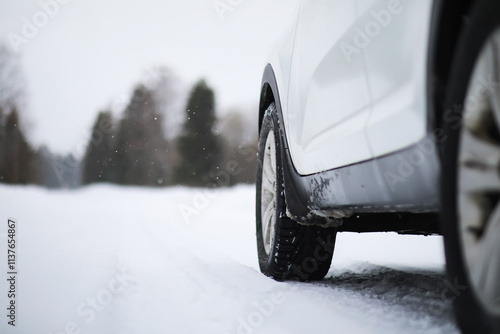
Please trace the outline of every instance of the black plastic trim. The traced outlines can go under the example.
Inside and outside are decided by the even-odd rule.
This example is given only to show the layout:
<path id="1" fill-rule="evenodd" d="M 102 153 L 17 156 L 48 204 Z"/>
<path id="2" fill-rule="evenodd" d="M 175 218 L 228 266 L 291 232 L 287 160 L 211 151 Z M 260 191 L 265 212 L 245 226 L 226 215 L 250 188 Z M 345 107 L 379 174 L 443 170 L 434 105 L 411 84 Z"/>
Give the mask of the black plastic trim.
<path id="1" fill-rule="evenodd" d="M 457 44 L 459 36 L 463 28 L 468 22 L 470 9 L 475 0 L 434 0 L 432 6 L 432 11 L 427 59 L 427 86 L 426 91 L 427 97 L 428 119 L 428 130 L 432 131 L 443 126 L 442 121 L 442 115 L 444 111 L 444 99 L 448 83 L 450 72 L 450 67 Z"/>
<path id="2" fill-rule="evenodd" d="M 418 214 L 408 213 L 372 213 L 368 214 L 358 214 L 348 218 L 343 219 L 342 225 L 337 228 L 337 232 L 356 232 L 360 233 L 373 232 L 396 232 L 400 234 L 435 235 L 442 234 L 439 222 L 439 214 L 435 213 L 422 213 Z"/>
<path id="3" fill-rule="evenodd" d="M 316 212 L 320 215 L 329 216 L 328 211 L 335 210 L 346 211 L 345 215 L 350 216 L 349 211 L 356 213 L 411 212 L 415 213 L 432 212 L 437 212 L 439 208 L 439 182 L 440 165 L 436 146 L 434 140 L 429 136 L 410 148 L 372 160 L 311 175 L 299 175 L 293 167 L 290 155 L 286 150 L 285 165 L 285 188 L 287 205 L 298 202 L 302 204 L 301 211 L 296 210 L 293 205 L 289 205 L 289 210 L 296 219 L 306 222 L 316 218 L 310 216 L 309 212 Z M 288 191 L 294 189 L 291 193 L 294 198 L 290 198 Z"/>
<path id="4" fill-rule="evenodd" d="M 439 67 L 437 55 L 440 50 L 440 36 L 439 32 L 442 31 L 442 25 L 441 18 L 444 6 L 444 0 L 434 0 L 432 7 L 431 22 L 429 32 L 428 44 L 427 65 L 426 92 L 427 98 L 427 107 L 428 111 L 427 116 L 427 121 L 428 131 L 437 128 L 439 125 L 437 120 L 438 114 L 435 112 L 441 107 L 439 101 L 443 101 L 444 89 L 438 75 L 438 67 Z"/>
<path id="5" fill-rule="evenodd" d="M 289 177 L 291 174 L 291 169 L 294 173 L 298 174 L 295 170 L 291 161 L 286 136 L 282 126 L 280 126 L 280 133 L 281 147 L 283 148 L 282 157 L 285 178 L 285 199 L 288 208 L 292 208 L 293 215 L 299 217 L 307 217 L 310 211 L 307 207 L 307 202 L 303 200 L 308 196 L 301 187 L 297 187 Z M 259 133 L 265 111 L 270 104 L 274 102 L 276 106 L 278 119 L 281 125 L 284 124 L 283 119 L 283 115 L 281 103 L 281 99 L 277 85 L 275 75 L 272 67 L 269 63 L 265 69 L 262 80 L 260 106 L 259 121 Z"/>

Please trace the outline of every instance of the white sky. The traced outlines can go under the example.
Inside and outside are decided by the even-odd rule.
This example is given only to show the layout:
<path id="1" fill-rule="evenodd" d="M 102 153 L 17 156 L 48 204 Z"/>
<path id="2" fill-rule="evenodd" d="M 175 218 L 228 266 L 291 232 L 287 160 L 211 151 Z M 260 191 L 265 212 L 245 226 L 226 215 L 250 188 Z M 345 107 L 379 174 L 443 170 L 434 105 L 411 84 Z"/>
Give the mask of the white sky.
<path id="1" fill-rule="evenodd" d="M 172 69 L 181 80 L 185 88 L 189 88 L 198 78 L 203 77 L 215 88 L 219 111 L 238 106 L 247 111 L 249 106 L 257 105 L 261 75 L 271 49 L 277 39 L 287 27 L 298 0 L 240 0 L 234 10 L 226 12 L 222 21 L 214 8 L 214 0 L 138 0 L 71 0 L 68 4 L 60 5 L 59 10 L 36 35 L 20 47 L 20 55 L 27 86 L 28 99 L 27 108 L 23 116 L 29 123 L 29 137 L 35 145 L 46 144 L 57 153 L 73 152 L 84 142 L 98 111 L 112 104 L 124 94 L 130 93 L 134 85 L 145 78 L 146 71 L 152 66 L 164 65 Z M 0 0 L 0 33 L 5 41 L 9 32 L 22 36 L 23 18 L 33 22 L 33 16 L 43 10 L 38 0 Z M 236 0 L 220 0 L 224 3 L 238 3 Z M 44 3 L 57 0 L 40 0 Z"/>

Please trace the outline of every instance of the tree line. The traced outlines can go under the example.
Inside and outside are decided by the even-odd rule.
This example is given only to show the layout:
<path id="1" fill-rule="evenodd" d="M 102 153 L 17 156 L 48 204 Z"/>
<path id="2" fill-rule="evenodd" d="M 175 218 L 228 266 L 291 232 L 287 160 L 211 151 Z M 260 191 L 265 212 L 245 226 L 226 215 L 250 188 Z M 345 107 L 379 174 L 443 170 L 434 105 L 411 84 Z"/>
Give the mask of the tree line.
<path id="1" fill-rule="evenodd" d="M 83 161 L 82 184 L 105 182 L 130 185 L 163 186 L 168 185 L 207 186 L 228 186 L 238 183 L 254 181 L 254 168 L 256 149 L 256 140 L 244 144 L 241 138 L 235 139 L 225 135 L 223 129 L 218 129 L 218 121 L 216 116 L 214 91 L 203 79 L 192 87 L 184 110 L 185 116 L 180 133 L 174 138 L 168 141 L 164 133 L 163 116 L 158 110 L 158 104 L 155 98 L 155 90 L 141 84 L 136 87 L 128 104 L 120 119 L 114 122 L 111 111 L 102 111 L 97 117 L 92 128 L 92 132 Z M 239 126 L 234 120 L 230 126 Z"/>
<path id="2" fill-rule="evenodd" d="M 215 187 L 254 182 L 257 138 L 253 131 L 248 131 L 247 122 L 241 113 L 231 112 L 219 118 L 216 111 L 216 99 L 214 89 L 203 79 L 195 83 L 189 93 L 182 111 L 182 121 L 175 134 L 170 126 L 165 126 L 165 119 L 172 115 L 164 111 L 165 99 L 172 98 L 162 85 L 137 84 L 125 106 L 118 116 L 110 110 L 99 111 L 92 127 L 84 155 L 78 158 L 71 154 L 65 155 L 53 154 L 48 147 L 34 148 L 26 138 L 20 123 L 18 109 L 24 97 L 21 88 L 13 90 L 12 85 L 20 71 L 5 47 L 0 47 L 0 183 L 39 184 L 51 187 L 70 187 L 95 183 L 112 183 L 124 185 L 155 186 L 183 185 L 201 187 Z"/>

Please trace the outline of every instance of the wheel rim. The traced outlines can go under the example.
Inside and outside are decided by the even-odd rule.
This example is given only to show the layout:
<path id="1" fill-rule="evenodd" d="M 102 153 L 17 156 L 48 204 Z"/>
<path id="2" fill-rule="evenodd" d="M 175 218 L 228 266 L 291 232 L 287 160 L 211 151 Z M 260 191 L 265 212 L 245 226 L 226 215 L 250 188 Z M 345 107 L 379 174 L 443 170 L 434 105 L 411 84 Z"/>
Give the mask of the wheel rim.
<path id="1" fill-rule="evenodd" d="M 275 139 L 273 131 L 270 131 L 267 138 L 263 158 L 261 193 L 261 226 L 264 248 L 267 255 L 269 255 L 274 239 L 274 233 L 276 222 L 276 156 Z"/>
<path id="2" fill-rule="evenodd" d="M 458 151 L 459 156 L 458 177 L 458 190 L 457 194 L 458 206 L 459 231 L 465 260 L 465 265 L 473 290 L 485 309 L 497 316 L 500 315 L 500 84 L 500 69 L 500 29 L 497 29 L 488 40 L 477 59 L 466 96 L 463 120 Z"/>

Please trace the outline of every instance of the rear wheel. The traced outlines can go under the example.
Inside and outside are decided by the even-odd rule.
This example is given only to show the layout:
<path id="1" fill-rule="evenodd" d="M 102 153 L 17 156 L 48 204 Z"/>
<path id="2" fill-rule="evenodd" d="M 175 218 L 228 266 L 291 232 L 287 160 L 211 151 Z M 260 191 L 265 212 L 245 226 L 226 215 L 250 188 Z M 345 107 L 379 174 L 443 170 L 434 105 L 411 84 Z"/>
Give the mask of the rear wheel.
<path id="1" fill-rule="evenodd" d="M 454 304 L 458 321 L 464 333 L 500 333 L 500 3 L 492 0 L 484 0 L 477 3 L 470 18 L 470 22 L 463 34 L 452 69 L 448 102 L 449 110 L 458 111 L 458 117 L 447 123 L 446 128 L 448 137 L 444 147 L 442 200 L 443 206 L 443 229 L 449 279 L 454 288 L 449 293 L 455 300 Z"/>
<path id="2" fill-rule="evenodd" d="M 256 188 L 256 234 L 260 269 L 266 275 L 278 280 L 296 279 L 303 280 L 318 280 L 323 278 L 328 272 L 331 262 L 335 243 L 336 229 L 302 225 L 294 221 L 287 216 L 286 204 L 284 194 L 283 161 L 283 150 L 275 104 L 273 103 L 266 111 L 261 128 L 259 143 Z"/>

